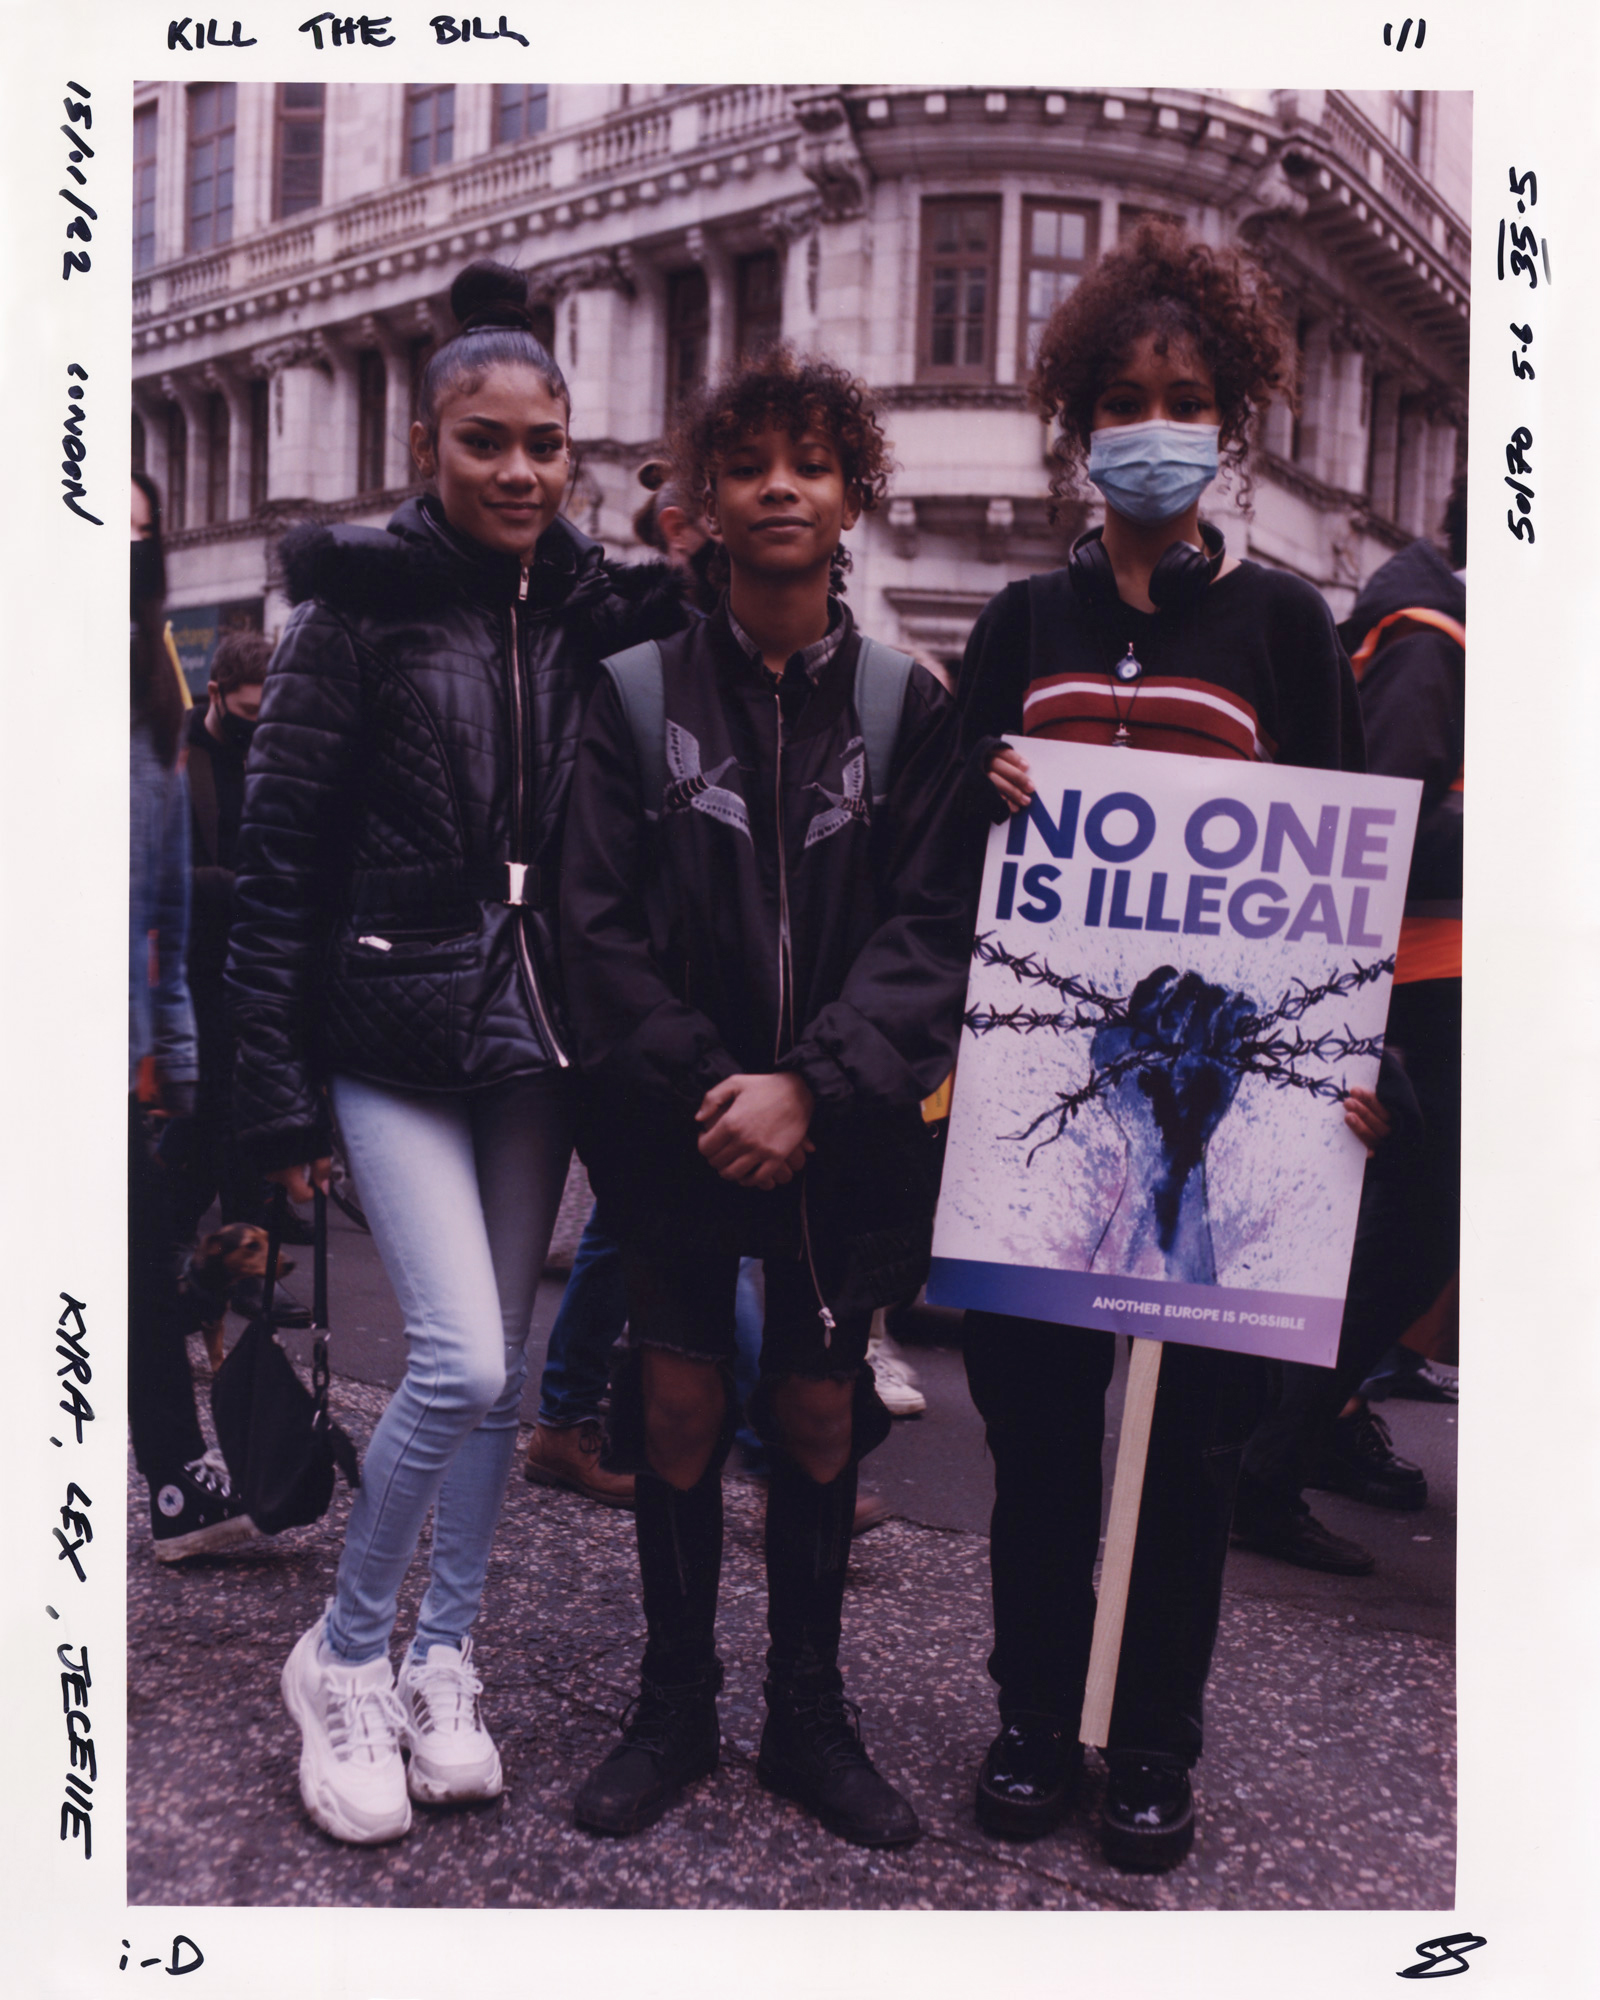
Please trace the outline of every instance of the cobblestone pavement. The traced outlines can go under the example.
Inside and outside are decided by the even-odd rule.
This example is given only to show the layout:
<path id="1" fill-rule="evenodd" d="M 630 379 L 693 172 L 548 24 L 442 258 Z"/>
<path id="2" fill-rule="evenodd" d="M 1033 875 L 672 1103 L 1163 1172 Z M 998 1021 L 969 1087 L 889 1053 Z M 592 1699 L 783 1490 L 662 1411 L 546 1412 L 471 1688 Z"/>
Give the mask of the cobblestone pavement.
<path id="1" fill-rule="evenodd" d="M 150 1560 L 143 1485 L 130 1468 L 128 1894 L 132 1905 L 939 1909 L 1450 1908 L 1454 1881 L 1453 1648 L 1434 1636 L 1364 1627 L 1342 1612 L 1234 1594 L 1226 1602 L 1208 1704 L 1208 1751 L 1197 1775 L 1201 1831 L 1191 1860 L 1169 1876 L 1128 1877 L 1105 1866 L 1092 1835 L 1099 1771 L 1082 1808 L 1058 1835 L 1023 1848 L 987 1840 L 973 1822 L 970 1786 L 995 1720 L 984 1660 L 990 1619 L 983 1536 L 892 1521 L 855 1545 L 846 1614 L 845 1667 L 877 1764 L 911 1796 L 926 1829 L 918 1846 L 890 1855 L 852 1849 L 755 1784 L 764 1632 L 760 1487 L 732 1478 L 720 1640 L 727 1667 L 723 1768 L 655 1829 L 630 1842 L 595 1841 L 572 1828 L 569 1803 L 632 1693 L 642 1638 L 630 1517 L 513 1477 L 493 1559 L 476 1657 L 508 1781 L 502 1800 L 452 1811 L 420 1808 L 408 1839 L 380 1849 L 347 1849 L 310 1825 L 297 1796 L 298 1737 L 279 1700 L 277 1672 L 296 1636 L 317 1617 L 331 1585 L 346 1509 L 342 1487 L 327 1521 L 224 1557 L 164 1568 Z M 336 1410 L 362 1445 L 386 1399 L 381 1388 L 336 1383 Z M 420 1561 L 403 1596 L 399 1632 L 408 1634 L 420 1591 Z"/>

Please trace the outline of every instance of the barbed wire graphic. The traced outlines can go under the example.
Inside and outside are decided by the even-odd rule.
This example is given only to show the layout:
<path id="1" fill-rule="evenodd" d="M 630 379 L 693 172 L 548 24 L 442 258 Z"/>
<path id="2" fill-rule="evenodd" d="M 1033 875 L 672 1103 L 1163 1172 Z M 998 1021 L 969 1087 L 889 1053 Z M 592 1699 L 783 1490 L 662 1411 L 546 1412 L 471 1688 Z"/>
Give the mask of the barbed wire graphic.
<path id="1" fill-rule="evenodd" d="M 1203 1054 L 1235 1077 L 1257 1076 L 1272 1087 L 1299 1090 L 1321 1100 L 1338 1101 L 1348 1093 L 1344 1081 L 1328 1074 L 1309 1074 L 1304 1064 L 1331 1070 L 1353 1059 L 1381 1055 L 1383 1035 L 1356 1035 L 1348 1026 L 1308 1033 L 1298 1025 L 1314 1008 L 1357 992 L 1394 970 L 1393 954 L 1379 960 L 1355 964 L 1315 985 L 1297 978 L 1269 1011 L 1260 1011 L 1247 995 L 1233 995 L 1221 1043 L 1212 1038 Z M 1009 971 L 1020 986 L 1042 987 L 1072 1004 L 1055 1008 L 1022 1002 L 1009 1009 L 991 1004 L 969 1007 L 963 1023 L 974 1036 L 998 1032 L 1066 1034 L 1129 1024 L 1134 996 L 1107 993 L 1074 975 L 1059 973 L 1038 953 L 1016 954 L 990 932 L 975 938 L 974 957 L 983 966 Z M 1039 1150 L 1062 1139 L 1081 1110 L 1139 1073 L 1168 1074 L 1185 1051 L 1167 1042 L 1149 1040 L 1101 1063 L 1082 1086 L 1063 1091 L 1020 1132 L 1001 1136 L 1021 1144 L 1045 1132 L 1027 1154 L 1030 1165 Z M 1149 979 L 1176 978 L 1173 968 L 1164 967 Z"/>

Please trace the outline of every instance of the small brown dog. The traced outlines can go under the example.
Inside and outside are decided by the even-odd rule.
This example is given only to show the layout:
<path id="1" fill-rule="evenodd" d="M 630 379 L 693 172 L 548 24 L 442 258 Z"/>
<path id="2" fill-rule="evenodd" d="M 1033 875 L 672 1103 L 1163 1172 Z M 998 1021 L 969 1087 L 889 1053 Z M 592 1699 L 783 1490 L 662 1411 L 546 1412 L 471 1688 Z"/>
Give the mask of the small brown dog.
<path id="1" fill-rule="evenodd" d="M 202 1334 L 213 1373 L 220 1367 L 223 1357 L 224 1326 L 232 1292 L 243 1282 L 266 1277 L 269 1241 L 266 1228 L 235 1222 L 203 1238 L 188 1257 L 178 1285 L 191 1317 L 186 1330 Z M 295 1264 L 279 1251 L 276 1276 L 281 1277 L 293 1270 Z"/>

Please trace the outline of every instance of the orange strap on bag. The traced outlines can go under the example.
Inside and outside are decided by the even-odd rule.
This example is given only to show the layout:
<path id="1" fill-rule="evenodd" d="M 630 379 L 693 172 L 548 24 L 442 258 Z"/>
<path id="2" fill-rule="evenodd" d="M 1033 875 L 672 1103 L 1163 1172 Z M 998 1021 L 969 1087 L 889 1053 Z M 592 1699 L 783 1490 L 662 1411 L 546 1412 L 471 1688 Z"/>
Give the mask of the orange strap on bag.
<path id="1" fill-rule="evenodd" d="M 1462 623 L 1446 614 L 1424 607 L 1407 607 L 1388 614 L 1369 630 L 1358 649 L 1351 656 L 1351 663 L 1358 684 L 1385 635 L 1403 621 L 1441 631 L 1466 650 L 1466 631 Z"/>
<path id="2" fill-rule="evenodd" d="M 1403 915 L 1394 976 L 1395 985 L 1438 979 L 1462 977 L 1462 932 L 1460 916 Z M 1438 630 L 1466 650 L 1465 625 L 1448 615 L 1426 607 L 1408 607 L 1396 611 L 1375 623 L 1350 659 L 1358 684 L 1386 635 L 1402 636 L 1395 628 L 1407 625 Z M 1452 783 L 1451 790 L 1464 793 L 1464 766 Z"/>

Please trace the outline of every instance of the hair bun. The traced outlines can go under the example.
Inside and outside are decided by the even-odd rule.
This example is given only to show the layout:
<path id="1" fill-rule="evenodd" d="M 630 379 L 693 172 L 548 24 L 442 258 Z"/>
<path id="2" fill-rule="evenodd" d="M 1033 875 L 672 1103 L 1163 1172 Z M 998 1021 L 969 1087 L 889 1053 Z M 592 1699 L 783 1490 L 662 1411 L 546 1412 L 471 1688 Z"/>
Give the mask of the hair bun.
<path id="1" fill-rule="evenodd" d="M 479 260 L 464 268 L 455 278 L 450 291 L 450 307 L 463 333 L 498 327 L 531 331 L 531 318 L 528 310 L 526 273 L 490 260 Z"/>

